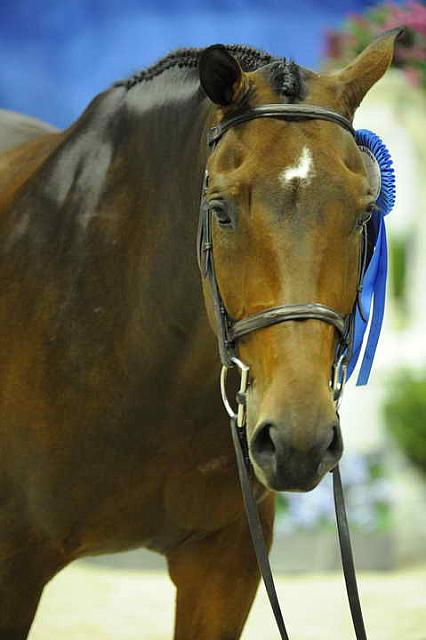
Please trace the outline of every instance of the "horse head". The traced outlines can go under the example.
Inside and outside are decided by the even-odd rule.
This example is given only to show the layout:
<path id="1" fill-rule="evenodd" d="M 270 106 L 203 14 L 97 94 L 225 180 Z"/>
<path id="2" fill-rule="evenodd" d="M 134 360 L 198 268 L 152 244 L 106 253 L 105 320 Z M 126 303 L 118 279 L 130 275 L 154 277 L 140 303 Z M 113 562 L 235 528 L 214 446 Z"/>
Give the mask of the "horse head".
<path id="1" fill-rule="evenodd" d="M 336 311 L 343 318 L 350 317 L 356 303 L 363 249 L 363 231 L 375 204 L 375 195 L 353 135 L 335 122 L 322 119 L 298 119 L 255 118 L 228 128 L 214 147 L 208 159 L 204 204 L 211 213 L 211 238 L 217 287 L 226 312 L 236 321 L 283 305 L 320 304 Z M 242 336 L 237 345 L 239 358 L 250 367 L 250 384 L 247 394 L 247 435 L 250 457 L 258 479 L 269 488 L 280 490 L 310 490 L 339 462 L 343 448 L 338 416 L 330 382 L 332 369 L 340 336 L 334 325 L 319 318 L 305 319 L 266 326 Z M 290 63 L 273 62 L 253 71 L 244 72 L 238 62 L 224 46 L 214 46 L 204 50 L 199 63 L 200 82 L 212 105 L 211 124 L 216 125 L 237 114 L 262 105 L 293 103 L 329 109 L 350 121 L 365 94 L 383 74 L 391 62 L 397 30 L 382 35 L 340 72 L 318 74 Z M 210 286 L 204 285 L 207 309 L 213 329 L 218 330 Z"/>

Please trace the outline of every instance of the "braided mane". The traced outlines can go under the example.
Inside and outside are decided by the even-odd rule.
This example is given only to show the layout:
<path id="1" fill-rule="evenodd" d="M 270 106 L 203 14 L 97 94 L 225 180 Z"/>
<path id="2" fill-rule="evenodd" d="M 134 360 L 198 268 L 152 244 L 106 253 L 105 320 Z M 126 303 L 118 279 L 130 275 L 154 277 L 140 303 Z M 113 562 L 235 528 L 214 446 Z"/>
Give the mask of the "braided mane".
<path id="1" fill-rule="evenodd" d="M 300 68 L 292 61 L 285 58 L 278 58 L 266 52 L 244 45 L 226 45 L 226 50 L 236 58 L 244 71 L 249 72 L 274 62 L 271 68 L 271 80 L 274 87 L 279 93 L 295 99 L 301 96 L 302 90 L 302 81 Z M 170 53 L 152 65 L 133 74 L 128 78 L 117 81 L 114 85 L 124 87 L 128 90 L 137 85 L 152 80 L 160 75 L 165 71 L 172 68 L 193 69 L 197 67 L 199 58 L 203 49 L 197 48 L 180 48 Z"/>

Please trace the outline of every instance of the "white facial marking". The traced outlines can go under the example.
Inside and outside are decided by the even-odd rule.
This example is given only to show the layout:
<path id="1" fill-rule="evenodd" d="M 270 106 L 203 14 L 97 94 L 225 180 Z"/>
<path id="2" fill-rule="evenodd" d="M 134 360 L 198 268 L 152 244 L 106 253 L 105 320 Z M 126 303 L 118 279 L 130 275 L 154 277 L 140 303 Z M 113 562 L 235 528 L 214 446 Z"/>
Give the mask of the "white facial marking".
<path id="1" fill-rule="evenodd" d="M 289 182 L 295 178 L 306 182 L 310 180 L 310 177 L 313 173 L 313 166 L 312 155 L 309 149 L 305 146 L 303 149 L 297 164 L 293 167 L 288 167 L 281 172 L 279 176 L 279 180 L 282 186 L 284 186 Z"/>

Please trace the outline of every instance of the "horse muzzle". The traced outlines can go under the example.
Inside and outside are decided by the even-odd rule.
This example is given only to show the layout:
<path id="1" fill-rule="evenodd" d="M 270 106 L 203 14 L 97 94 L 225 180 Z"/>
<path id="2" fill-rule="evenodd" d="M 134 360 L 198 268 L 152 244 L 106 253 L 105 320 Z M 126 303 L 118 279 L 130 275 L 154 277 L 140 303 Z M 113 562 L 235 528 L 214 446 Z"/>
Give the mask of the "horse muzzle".
<path id="1" fill-rule="evenodd" d="M 267 419 L 262 420 L 255 428 L 249 439 L 249 453 L 252 464 L 259 480 L 268 487 L 277 491 L 309 491 L 316 487 L 323 476 L 337 465 L 343 453 L 343 445 L 339 422 L 336 416 L 334 421 L 323 424 L 314 425 L 309 431 L 314 434 L 309 440 L 308 446 L 298 446 L 295 442 L 289 422 Z"/>

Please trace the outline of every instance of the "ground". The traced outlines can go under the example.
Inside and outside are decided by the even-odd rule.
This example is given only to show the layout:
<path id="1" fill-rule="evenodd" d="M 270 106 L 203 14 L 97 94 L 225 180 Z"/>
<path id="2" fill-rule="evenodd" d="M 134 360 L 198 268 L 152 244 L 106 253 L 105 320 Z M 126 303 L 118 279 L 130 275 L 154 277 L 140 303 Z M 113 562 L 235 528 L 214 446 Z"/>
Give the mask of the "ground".
<path id="1" fill-rule="evenodd" d="M 54 579 L 46 589 L 29 640 L 50 640 L 55 637 L 65 640 L 172 640 L 174 589 L 166 574 L 157 570 L 134 570 L 125 566 L 112 567 L 97 563 L 80 561 L 71 565 Z M 368 637 L 374 640 L 426 640 L 426 567 L 395 572 L 379 573 L 364 573 L 359 575 L 360 590 Z M 277 577 L 278 592 L 290 637 L 300 640 L 353 640 L 354 635 L 349 616 L 342 575 L 330 574 Z M 242 640 L 276 640 L 278 636 L 264 591 L 261 586 L 245 630 Z"/>

